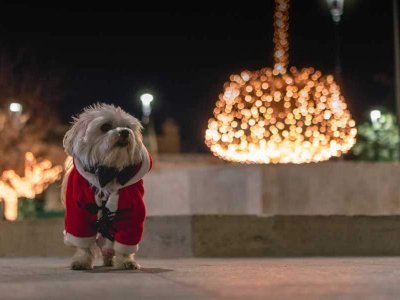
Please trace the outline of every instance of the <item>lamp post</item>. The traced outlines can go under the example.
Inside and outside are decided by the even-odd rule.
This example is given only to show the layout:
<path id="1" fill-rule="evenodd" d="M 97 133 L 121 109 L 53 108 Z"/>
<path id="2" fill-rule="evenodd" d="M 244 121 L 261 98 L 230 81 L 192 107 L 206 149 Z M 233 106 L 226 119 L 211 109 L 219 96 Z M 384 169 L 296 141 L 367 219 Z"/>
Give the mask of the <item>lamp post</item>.
<path id="1" fill-rule="evenodd" d="M 370 118 L 374 128 L 376 129 L 378 124 L 377 122 L 378 120 L 381 116 L 381 111 L 379 110 L 372 110 L 370 113 Z"/>
<path id="2" fill-rule="evenodd" d="M 145 93 L 140 96 L 140 99 L 142 103 L 142 110 L 143 114 L 142 121 L 145 125 L 148 125 L 150 120 L 151 108 L 151 103 L 154 99 L 154 97 L 152 94 L 148 93 Z"/>
<path id="3" fill-rule="evenodd" d="M 341 82 L 341 73 L 340 46 L 340 42 L 341 44 L 340 37 L 339 26 L 341 19 L 342 14 L 343 16 L 343 10 L 344 0 L 326 0 L 330 12 L 335 26 L 334 32 L 335 48 L 336 46 L 335 53 L 335 74 L 336 80 L 338 80 L 340 84 Z"/>
<path id="4" fill-rule="evenodd" d="M 157 156 L 158 148 L 157 139 L 155 130 L 154 125 L 150 118 L 151 112 L 151 104 L 154 100 L 154 96 L 149 93 L 143 93 L 140 97 L 142 104 L 142 122 L 144 126 L 143 141 L 145 145 L 152 154 L 154 160 Z"/>
<path id="5" fill-rule="evenodd" d="M 343 8 L 344 0 L 327 0 L 327 3 L 331 14 L 334 22 L 337 23 L 339 23 L 341 19 L 341 17 L 343 13 Z"/>
<path id="6" fill-rule="evenodd" d="M 394 40 L 393 44 L 394 48 L 394 88 L 396 104 L 397 112 L 397 123 L 400 130 L 400 46 L 399 27 L 398 4 L 398 0 L 393 0 L 393 32 Z"/>
<path id="7" fill-rule="evenodd" d="M 10 102 L 9 107 L 10 119 L 10 123 L 13 128 L 17 132 L 15 129 L 16 129 L 20 130 L 25 123 L 26 121 L 22 114 L 23 108 L 22 104 L 18 102 Z"/>
<path id="8" fill-rule="evenodd" d="M 380 144 L 379 146 L 380 138 L 380 130 L 378 125 L 379 125 L 378 121 L 381 116 L 382 115 L 380 110 L 375 110 L 377 109 L 370 111 L 370 118 L 373 126 L 374 136 L 375 137 L 374 144 L 374 152 L 375 160 L 379 160 Z"/>
<path id="9" fill-rule="evenodd" d="M 16 113 L 21 114 L 22 112 L 22 105 L 20 103 L 16 102 L 11 102 L 9 106 L 9 111 L 13 113 Z"/>

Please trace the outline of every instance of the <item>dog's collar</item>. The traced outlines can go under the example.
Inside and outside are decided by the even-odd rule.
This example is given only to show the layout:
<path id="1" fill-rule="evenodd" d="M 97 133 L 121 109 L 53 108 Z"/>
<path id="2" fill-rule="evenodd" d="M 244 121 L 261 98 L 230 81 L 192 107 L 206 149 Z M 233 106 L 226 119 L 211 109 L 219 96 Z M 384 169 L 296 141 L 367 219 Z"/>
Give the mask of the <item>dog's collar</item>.
<path id="1" fill-rule="evenodd" d="M 104 188 L 107 184 L 115 178 L 117 177 L 118 189 L 131 185 L 139 181 L 150 170 L 151 166 L 151 160 L 148 152 L 145 146 L 143 144 L 141 151 L 141 161 L 140 165 L 133 166 L 129 166 L 120 171 L 116 170 L 117 174 L 114 170 L 105 169 L 101 166 L 86 166 L 78 159 L 74 157 L 74 165 L 77 170 L 91 185 L 96 187 L 100 189 Z M 109 182 L 108 180 L 111 175 L 115 175 Z M 98 176 L 100 171 L 101 174 L 102 172 L 102 176 Z M 103 180 L 107 181 L 105 185 Z"/>

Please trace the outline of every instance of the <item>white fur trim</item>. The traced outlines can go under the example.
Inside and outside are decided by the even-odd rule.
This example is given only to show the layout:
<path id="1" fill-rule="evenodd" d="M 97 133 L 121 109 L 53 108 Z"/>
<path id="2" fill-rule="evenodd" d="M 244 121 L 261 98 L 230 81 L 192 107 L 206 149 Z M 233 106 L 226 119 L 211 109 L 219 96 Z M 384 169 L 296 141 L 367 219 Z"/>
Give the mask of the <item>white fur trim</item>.
<path id="1" fill-rule="evenodd" d="M 83 248 L 90 248 L 95 242 L 96 236 L 90 237 L 77 237 L 69 233 L 67 233 L 64 229 L 64 244 L 68 246 L 73 246 Z"/>
<path id="2" fill-rule="evenodd" d="M 142 158 L 141 167 L 134 177 L 133 177 L 124 185 L 120 187 L 122 188 L 131 185 L 137 182 L 145 176 L 150 170 L 151 165 L 150 161 L 150 157 L 148 152 L 145 146 L 143 144 L 141 152 Z"/>
<path id="3" fill-rule="evenodd" d="M 111 194 L 110 195 L 105 206 L 112 212 L 116 212 L 118 207 L 118 203 L 119 197 L 118 191 Z"/>
<path id="4" fill-rule="evenodd" d="M 120 243 L 116 241 L 114 241 L 114 248 L 115 252 L 122 254 L 130 254 L 135 253 L 138 251 L 139 247 L 138 245 L 125 245 Z"/>
<path id="5" fill-rule="evenodd" d="M 100 186 L 100 185 L 96 176 L 95 175 L 85 171 L 83 166 L 79 159 L 74 159 L 74 164 L 78 172 L 92 185 L 99 188 Z"/>

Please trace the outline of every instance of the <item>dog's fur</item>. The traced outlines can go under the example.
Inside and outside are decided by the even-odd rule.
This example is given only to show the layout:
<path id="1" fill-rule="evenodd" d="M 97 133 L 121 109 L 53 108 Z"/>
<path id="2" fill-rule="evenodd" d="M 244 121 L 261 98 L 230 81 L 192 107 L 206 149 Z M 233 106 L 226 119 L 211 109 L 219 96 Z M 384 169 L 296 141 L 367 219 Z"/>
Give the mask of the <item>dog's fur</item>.
<path id="1" fill-rule="evenodd" d="M 66 152 L 85 166 L 94 166 L 99 164 L 110 167 L 114 167 L 121 169 L 126 166 L 140 163 L 142 158 L 141 155 L 141 150 L 143 146 L 141 132 L 142 126 L 138 120 L 118 107 L 106 104 L 96 104 L 85 109 L 79 116 L 74 118 L 72 126 L 64 136 L 63 144 Z M 116 256 L 113 260 L 113 253 L 108 255 L 103 253 L 104 261 L 104 265 L 111 265 L 115 264 L 117 268 L 130 269 L 137 269 L 139 266 L 134 259 L 134 254 L 124 254 L 116 252 Z M 93 266 L 93 255 L 91 249 L 78 248 L 73 258 L 71 267 L 74 269 L 91 269 Z M 105 192 L 109 194 L 114 192 L 119 188 L 118 183 L 113 182 L 101 189 L 100 184 L 95 184 L 97 189 Z M 62 184 L 61 196 L 63 203 L 65 203 L 68 178 L 71 168 L 65 174 Z M 121 145 L 120 134 L 121 130 L 129 130 L 129 137 Z M 101 129 L 104 124 L 109 124 L 109 130 L 105 131 Z"/>

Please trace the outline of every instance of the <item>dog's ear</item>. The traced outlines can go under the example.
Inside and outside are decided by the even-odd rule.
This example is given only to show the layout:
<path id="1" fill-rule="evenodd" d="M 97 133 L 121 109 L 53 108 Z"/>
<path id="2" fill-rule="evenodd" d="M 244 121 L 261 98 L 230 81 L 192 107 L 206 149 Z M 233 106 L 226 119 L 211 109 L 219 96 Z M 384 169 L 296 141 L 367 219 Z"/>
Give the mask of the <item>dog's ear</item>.
<path id="1" fill-rule="evenodd" d="M 71 127 L 66 133 L 63 139 L 63 146 L 67 154 L 73 156 L 73 149 L 76 138 L 77 139 L 83 138 L 84 135 L 88 124 L 86 121 L 78 118 L 74 118 L 74 121 Z"/>
<path id="2" fill-rule="evenodd" d="M 139 159 L 140 160 L 143 143 L 142 131 L 143 127 L 141 123 L 137 120 L 133 129 L 134 138 L 136 143 L 135 142 L 134 156 L 138 161 L 133 162 L 135 163 L 140 163 Z"/>

